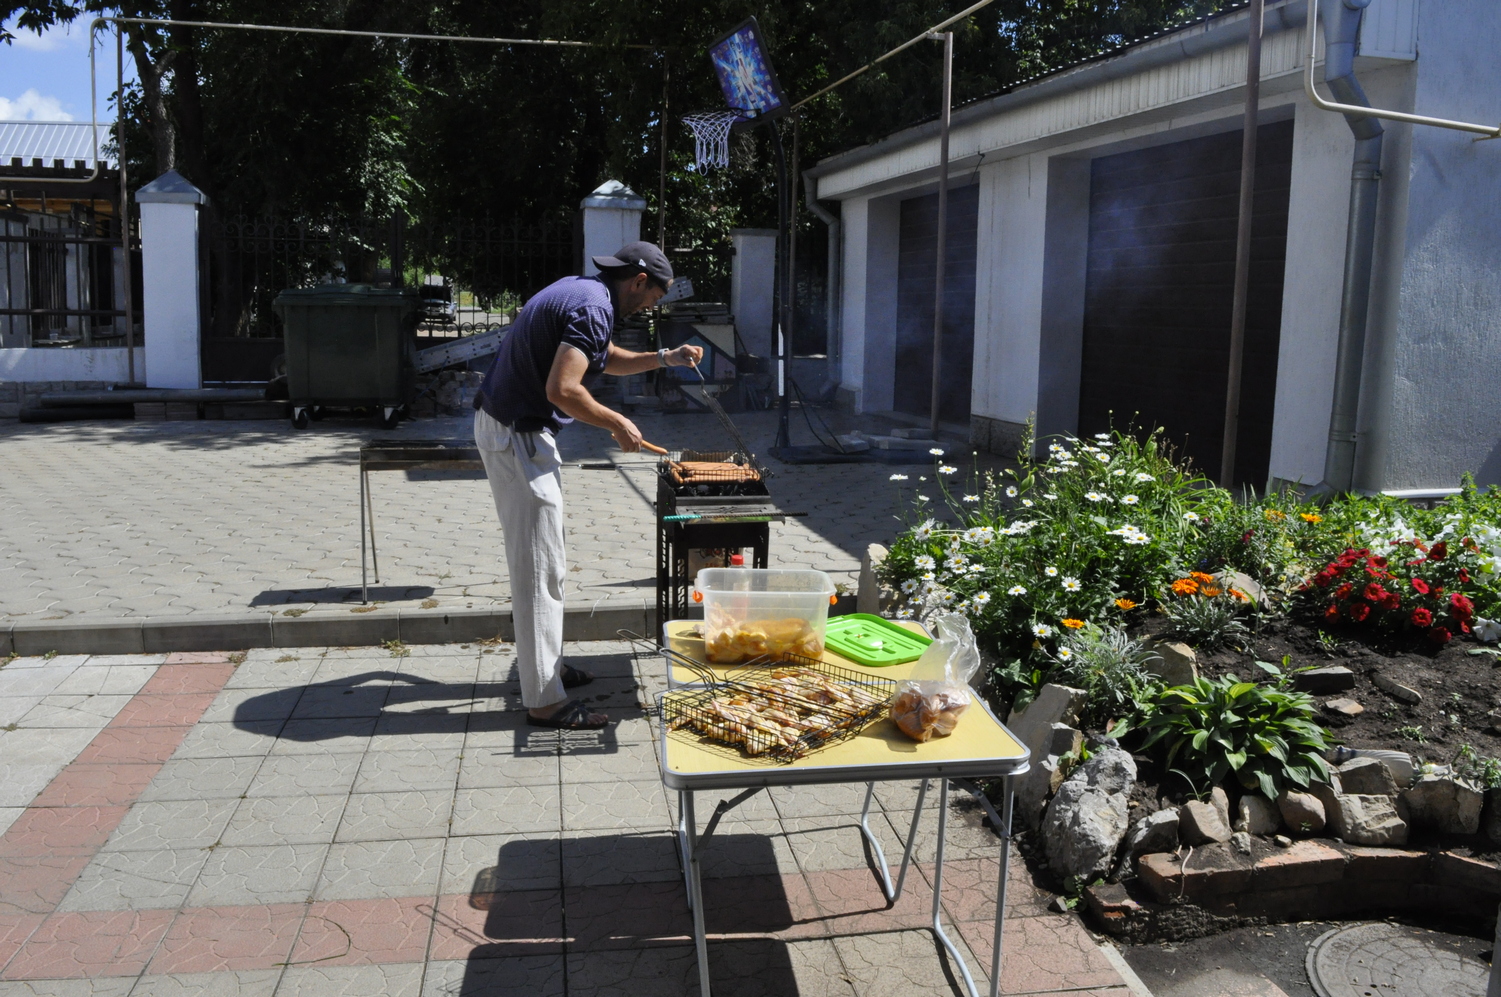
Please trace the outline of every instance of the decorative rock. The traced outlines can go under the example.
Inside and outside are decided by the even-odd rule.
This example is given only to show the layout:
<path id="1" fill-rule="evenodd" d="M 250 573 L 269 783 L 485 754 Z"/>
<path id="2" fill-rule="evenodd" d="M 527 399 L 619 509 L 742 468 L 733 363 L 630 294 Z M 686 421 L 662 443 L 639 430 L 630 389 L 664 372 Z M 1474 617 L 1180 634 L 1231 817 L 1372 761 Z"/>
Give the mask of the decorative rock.
<path id="1" fill-rule="evenodd" d="M 1297 672 L 1293 677 L 1293 685 L 1297 690 L 1317 696 L 1328 695 L 1349 690 L 1355 688 L 1355 673 L 1345 666 L 1325 666 Z"/>
<path id="2" fill-rule="evenodd" d="M 1293 833 L 1315 835 L 1324 829 L 1326 822 L 1324 807 L 1318 798 L 1307 792 L 1287 791 L 1279 798 L 1277 804 L 1284 822 Z"/>
<path id="3" fill-rule="evenodd" d="M 1190 801 L 1182 806 L 1178 813 L 1179 819 L 1180 837 L 1185 844 L 1199 845 L 1230 840 L 1232 833 L 1226 822 L 1222 820 L 1216 807 L 1211 804 L 1200 801 Z"/>
<path id="4" fill-rule="evenodd" d="M 1353 718 L 1363 713 L 1365 708 L 1355 700 L 1347 698 L 1339 698 L 1326 701 L 1323 705 L 1324 710 L 1332 714 Z"/>
<path id="5" fill-rule="evenodd" d="M 1255 835 L 1271 834 L 1281 829 L 1282 821 L 1278 808 L 1270 801 L 1259 794 L 1247 794 L 1240 799 L 1237 810 L 1237 817 L 1233 829 Z"/>
<path id="6" fill-rule="evenodd" d="M 1395 776 L 1385 763 L 1375 758 L 1359 757 L 1346 762 L 1338 768 L 1342 787 L 1344 793 L 1362 795 L 1379 795 L 1395 797 L 1398 791 Z"/>
<path id="7" fill-rule="evenodd" d="M 1274 836 L 1274 841 L 1280 848 L 1291 848 L 1294 843 L 1293 840 L 1285 835 L 1278 834 Z"/>
<path id="8" fill-rule="evenodd" d="M 1061 723 L 1072 726 L 1077 723 L 1079 712 L 1087 700 L 1086 691 L 1050 683 L 1043 686 L 1034 700 L 1024 709 L 1011 711 L 1006 725 L 1022 742 L 1030 746 L 1034 730 L 1046 731 L 1054 724 Z"/>
<path id="9" fill-rule="evenodd" d="M 1407 806 L 1413 826 L 1429 828 L 1445 833 L 1471 835 L 1479 832 L 1481 815 L 1484 799 L 1481 793 L 1447 776 L 1425 775 L 1401 794 L 1400 800 Z"/>
<path id="10" fill-rule="evenodd" d="M 1249 598 L 1253 603 L 1260 604 L 1265 601 L 1264 591 L 1261 584 L 1240 571 L 1221 571 L 1217 577 L 1226 587 L 1238 590 Z"/>
<path id="11" fill-rule="evenodd" d="M 1378 671 L 1373 679 L 1376 686 L 1391 697 L 1413 705 L 1419 704 L 1422 700 L 1422 694 L 1416 690 L 1401 684 L 1384 673 Z"/>
<path id="12" fill-rule="evenodd" d="M 1233 849 L 1243 855 L 1250 855 L 1252 850 L 1251 837 L 1249 833 L 1242 831 L 1233 834 L 1230 840 Z"/>
<path id="13" fill-rule="evenodd" d="M 1038 826 L 1047 800 L 1062 784 L 1066 758 L 1078 756 L 1083 743 L 1082 733 L 1062 723 L 1054 723 L 1045 731 L 1031 730 L 1034 735 L 1033 743 L 1027 745 L 1035 758 L 1042 758 L 1017 783 L 1015 801 L 1017 811 L 1026 827 L 1034 829 Z"/>
<path id="14" fill-rule="evenodd" d="M 1195 651 L 1184 643 L 1175 641 L 1148 641 L 1145 645 L 1147 649 L 1157 655 L 1157 660 L 1150 659 L 1144 663 L 1147 670 L 1162 679 L 1169 686 L 1187 685 L 1193 683 L 1198 677 Z"/>
<path id="15" fill-rule="evenodd" d="M 1087 879 L 1106 875 L 1115 852 L 1127 828 L 1128 797 L 1136 778 L 1136 765 L 1129 754 L 1110 743 L 1098 743 L 1091 758 L 1077 769 L 1061 786 L 1047 809 L 1042 831 L 1051 867 L 1061 877 L 1077 876 Z"/>
<path id="16" fill-rule="evenodd" d="M 1115 874 L 1118 879 L 1129 870 L 1133 859 L 1144 854 L 1175 851 L 1178 847 L 1180 821 L 1177 809 L 1163 809 L 1149 815 L 1131 825 L 1121 848 L 1121 862 Z"/>
<path id="17" fill-rule="evenodd" d="M 1222 787 L 1216 785 L 1211 791 L 1209 803 L 1215 808 L 1220 820 L 1226 828 L 1231 828 L 1232 823 L 1228 795 Z"/>
<path id="18" fill-rule="evenodd" d="M 1407 844 L 1409 827 L 1398 812 L 1396 800 L 1389 795 L 1339 794 L 1325 804 L 1329 831 L 1342 840 L 1350 844 L 1371 846 L 1394 846 Z"/>
<path id="19" fill-rule="evenodd" d="M 1354 749 L 1338 745 L 1325 753 L 1325 759 L 1338 767 L 1355 758 L 1373 758 L 1383 762 L 1392 773 L 1399 790 L 1411 785 L 1414 778 L 1415 770 L 1412 756 L 1405 752 L 1386 749 Z"/>

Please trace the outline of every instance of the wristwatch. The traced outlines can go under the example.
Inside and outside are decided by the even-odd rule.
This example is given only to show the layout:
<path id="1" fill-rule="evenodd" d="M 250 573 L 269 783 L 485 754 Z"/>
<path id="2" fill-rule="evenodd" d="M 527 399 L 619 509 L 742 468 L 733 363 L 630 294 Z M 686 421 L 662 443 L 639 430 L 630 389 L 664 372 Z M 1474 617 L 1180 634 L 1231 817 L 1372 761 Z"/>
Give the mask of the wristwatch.
<path id="1" fill-rule="evenodd" d="M 661 348 L 656 352 L 658 366 L 664 368 L 668 366 L 667 359 L 667 355 L 669 351 L 667 348 Z"/>

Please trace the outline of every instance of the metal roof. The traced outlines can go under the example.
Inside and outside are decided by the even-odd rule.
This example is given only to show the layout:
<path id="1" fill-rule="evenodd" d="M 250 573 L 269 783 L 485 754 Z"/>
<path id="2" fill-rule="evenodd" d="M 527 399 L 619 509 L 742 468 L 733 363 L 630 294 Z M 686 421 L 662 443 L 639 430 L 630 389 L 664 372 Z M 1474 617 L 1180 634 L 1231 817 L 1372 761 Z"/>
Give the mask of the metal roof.
<path id="1" fill-rule="evenodd" d="M 55 160 L 63 160 L 68 167 L 81 160 L 93 167 L 94 151 L 89 122 L 63 122 L 0 120 L 0 168 L 8 166 L 12 159 L 20 158 L 25 166 L 30 166 L 33 160 L 40 159 L 45 167 L 50 167 Z M 105 146 L 112 138 L 112 125 L 100 122 L 98 136 L 101 156 L 110 167 L 115 165 L 114 157 L 105 152 Z"/>

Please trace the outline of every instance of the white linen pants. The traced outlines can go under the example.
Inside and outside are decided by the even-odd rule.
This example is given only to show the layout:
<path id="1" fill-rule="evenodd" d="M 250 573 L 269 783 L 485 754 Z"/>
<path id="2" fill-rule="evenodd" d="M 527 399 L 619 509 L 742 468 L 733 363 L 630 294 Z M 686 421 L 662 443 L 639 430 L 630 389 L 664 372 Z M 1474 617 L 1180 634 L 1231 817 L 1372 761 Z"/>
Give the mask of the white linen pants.
<path id="1" fill-rule="evenodd" d="M 523 704 L 528 708 L 547 707 L 567 698 L 562 682 L 563 656 L 564 587 L 566 567 L 560 456 L 551 432 L 517 433 L 482 410 L 475 411 L 475 437 L 497 507 L 510 576 L 517 661 Z"/>

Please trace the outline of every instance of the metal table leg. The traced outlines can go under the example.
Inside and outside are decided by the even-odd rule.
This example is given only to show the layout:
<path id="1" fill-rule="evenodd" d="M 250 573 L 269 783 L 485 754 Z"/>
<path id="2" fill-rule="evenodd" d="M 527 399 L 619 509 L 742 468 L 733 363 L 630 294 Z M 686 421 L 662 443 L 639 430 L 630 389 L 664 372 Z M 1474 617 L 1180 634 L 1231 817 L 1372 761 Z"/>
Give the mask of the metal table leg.
<path id="1" fill-rule="evenodd" d="M 692 909 L 693 927 L 700 984 L 700 997 L 711 997 L 711 987 L 709 973 L 705 924 L 702 897 L 701 868 L 695 840 L 696 834 L 696 822 L 694 808 L 694 794 L 691 790 L 682 792 L 682 813 L 685 833 L 683 837 L 687 870 L 689 899 Z"/>
<path id="2" fill-rule="evenodd" d="M 368 603 L 368 584 L 366 562 L 366 502 L 367 480 L 366 472 L 362 462 L 359 474 L 359 492 L 362 582 L 361 589 L 362 603 Z"/>
<path id="3" fill-rule="evenodd" d="M 929 783 L 925 778 L 921 783 L 897 879 L 894 886 L 890 878 L 886 860 L 882 847 L 869 829 L 868 817 L 873 797 L 874 783 L 867 783 L 867 792 L 859 824 L 860 832 L 875 854 L 880 884 L 883 894 L 889 903 L 896 903 L 902 892 Z"/>
<path id="4" fill-rule="evenodd" d="M 958 949 L 945 932 L 941 922 L 942 883 L 944 867 L 947 815 L 948 779 L 939 779 L 939 812 L 938 835 L 933 886 L 933 897 L 931 929 L 935 936 L 943 945 L 958 968 L 970 997 L 980 997 L 966 962 Z M 992 980 L 992 997 L 993 997 L 995 984 Z"/>
<path id="5" fill-rule="evenodd" d="M 990 997 L 997 997 L 1002 957 L 1002 947 L 1009 864 L 1009 847 L 1012 835 L 1013 799 L 1012 776 L 1006 776 L 1003 783 L 1003 819 L 995 824 L 1002 840 L 996 916 L 990 979 Z M 994 812 L 987 801 L 983 801 L 986 809 L 990 811 L 994 820 Z"/>

